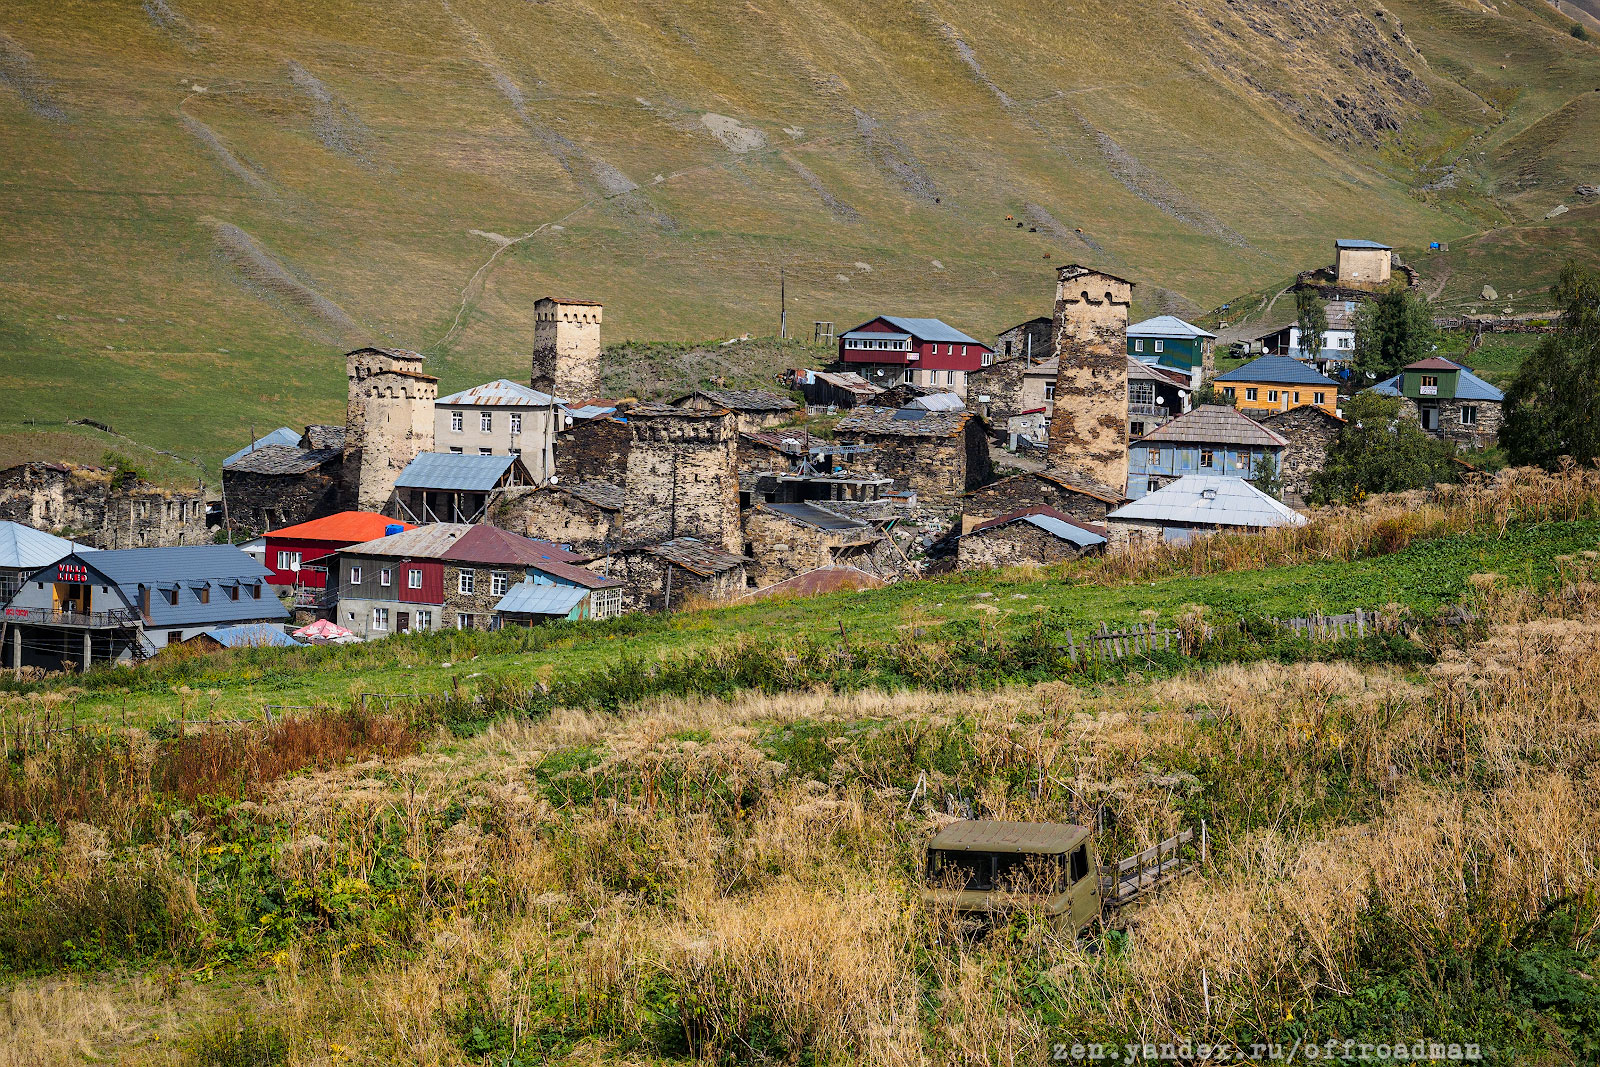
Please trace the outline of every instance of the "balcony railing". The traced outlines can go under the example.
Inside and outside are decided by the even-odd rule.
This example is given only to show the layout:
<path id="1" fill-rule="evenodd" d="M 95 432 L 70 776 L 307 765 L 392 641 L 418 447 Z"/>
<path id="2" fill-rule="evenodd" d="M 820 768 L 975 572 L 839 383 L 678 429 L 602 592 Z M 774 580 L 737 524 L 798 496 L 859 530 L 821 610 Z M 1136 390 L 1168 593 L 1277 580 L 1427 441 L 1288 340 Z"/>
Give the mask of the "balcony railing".
<path id="1" fill-rule="evenodd" d="M 127 610 L 117 610 L 98 612 L 80 612 L 52 609 L 17 607 L 5 607 L 4 617 L 7 622 L 20 624 L 95 629 L 107 629 L 134 626 L 139 622 L 137 614 Z"/>
<path id="2" fill-rule="evenodd" d="M 1129 407 L 1130 414 L 1164 418 L 1171 418 L 1171 409 L 1165 406 L 1130 402 Z"/>

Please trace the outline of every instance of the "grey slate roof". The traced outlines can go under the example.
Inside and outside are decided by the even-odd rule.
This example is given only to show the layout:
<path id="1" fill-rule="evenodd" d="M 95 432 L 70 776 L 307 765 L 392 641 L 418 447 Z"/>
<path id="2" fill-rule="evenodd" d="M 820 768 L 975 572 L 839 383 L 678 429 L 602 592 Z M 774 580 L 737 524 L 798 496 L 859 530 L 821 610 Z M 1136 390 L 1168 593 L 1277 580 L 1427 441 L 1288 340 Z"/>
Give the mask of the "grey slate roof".
<path id="1" fill-rule="evenodd" d="M 1459 368 L 1456 399 L 1500 403 L 1505 399 L 1502 391 L 1477 376 L 1465 367 L 1452 361 L 1444 360 Z M 1400 396 L 1401 374 L 1370 387 L 1370 391 L 1381 395 L 1392 396 Z"/>
<path id="2" fill-rule="evenodd" d="M 329 448 L 342 449 L 346 441 L 346 428 L 342 425 L 308 425 L 300 442 L 305 448 L 316 449 Z"/>
<path id="3" fill-rule="evenodd" d="M 797 523 L 830 532 L 865 531 L 871 529 L 868 523 L 836 514 L 808 503 L 761 503 L 757 509 L 773 512 Z"/>
<path id="4" fill-rule="evenodd" d="M 590 593 L 586 588 L 535 583 L 525 580 L 512 587 L 495 606 L 495 611 L 504 613 L 533 614 L 553 616 L 565 616 Z"/>
<path id="5" fill-rule="evenodd" d="M 913 409 L 907 412 L 921 417 L 905 418 L 900 412 L 907 410 L 869 406 L 859 406 L 836 425 L 836 432 L 847 437 L 853 434 L 933 437 L 949 437 L 960 433 L 969 419 L 976 417 L 973 413 L 964 410 L 944 412 L 924 411 Z"/>
<path id="6" fill-rule="evenodd" d="M 273 572 L 231 544 L 197 546 L 105 550 L 75 555 L 87 568 L 104 576 L 117 589 L 130 610 L 140 610 L 139 585 L 151 588 L 148 629 L 163 629 L 204 624 L 220 624 L 288 618 L 288 611 L 264 584 Z M 161 591 L 176 589 L 179 603 L 171 605 Z M 228 595 L 229 586 L 242 587 L 237 602 Z M 209 588 L 209 602 L 200 602 L 200 589 Z M 250 590 L 261 585 L 261 598 L 252 597 Z"/>
<path id="7" fill-rule="evenodd" d="M 1287 447 L 1290 441 L 1227 405 L 1203 405 L 1167 423 L 1138 440 L 1136 444 L 1168 442 L 1172 443 L 1240 445 L 1258 447 Z"/>
<path id="8" fill-rule="evenodd" d="M 1318 372 L 1312 367 L 1292 357 L 1283 355 L 1265 355 L 1252 360 L 1236 369 L 1216 377 L 1216 382 L 1240 382 L 1319 386 L 1333 390 L 1337 390 L 1337 383 Z"/>
<path id="9" fill-rule="evenodd" d="M 396 479 L 395 488 L 486 492 L 493 489 L 512 466 L 519 461 L 518 457 L 510 455 L 476 455 L 460 453 L 424 452 L 414 458 Z"/>
<path id="10" fill-rule="evenodd" d="M 692 537 L 682 537 L 648 547 L 644 550 L 661 557 L 676 565 L 702 576 L 710 576 L 728 571 L 750 562 L 744 557 L 727 552 L 716 546 Z"/>
<path id="11" fill-rule="evenodd" d="M 1215 338 L 1215 334 L 1193 325 L 1173 315 L 1160 315 L 1129 326 L 1126 331 L 1128 336 L 1146 338 L 1152 337 L 1159 338 L 1190 339 L 1197 337 Z"/>
<path id="12" fill-rule="evenodd" d="M 507 407 L 547 407 L 565 402 L 560 398 L 507 379 L 502 378 L 451 394 L 436 401 L 438 406 Z"/>
<path id="13" fill-rule="evenodd" d="M 31 572 L 50 565 L 75 552 L 94 552 L 93 548 L 76 544 L 70 541 L 19 523 L 6 521 L 0 523 L 0 569 L 24 570 Z"/>
<path id="14" fill-rule="evenodd" d="M 715 404 L 737 412 L 769 412 L 794 410 L 797 406 L 793 400 L 767 390 L 750 389 L 746 390 L 701 390 L 677 399 L 673 404 L 678 404 L 697 396 L 706 398 Z"/>
<path id="15" fill-rule="evenodd" d="M 223 466 L 227 467 L 252 451 L 271 445 L 285 445 L 298 446 L 302 436 L 289 427 L 281 427 L 257 439 L 249 445 L 231 454 L 223 460 Z"/>
<path id="16" fill-rule="evenodd" d="M 243 454 L 240 458 L 225 467 L 228 472 L 268 475 L 300 475 L 319 468 L 333 461 L 342 459 L 342 448 L 307 449 L 294 445 L 272 444 Z"/>
<path id="17" fill-rule="evenodd" d="M 1138 521 L 1207 527 L 1222 526 L 1258 528 L 1305 524 L 1306 518 L 1241 478 L 1191 475 L 1181 478 L 1109 514 L 1108 521 Z"/>
<path id="18" fill-rule="evenodd" d="M 625 498 L 625 491 L 621 486 L 603 482 L 588 482 L 559 486 L 558 490 L 606 510 L 618 511 L 622 508 Z"/>

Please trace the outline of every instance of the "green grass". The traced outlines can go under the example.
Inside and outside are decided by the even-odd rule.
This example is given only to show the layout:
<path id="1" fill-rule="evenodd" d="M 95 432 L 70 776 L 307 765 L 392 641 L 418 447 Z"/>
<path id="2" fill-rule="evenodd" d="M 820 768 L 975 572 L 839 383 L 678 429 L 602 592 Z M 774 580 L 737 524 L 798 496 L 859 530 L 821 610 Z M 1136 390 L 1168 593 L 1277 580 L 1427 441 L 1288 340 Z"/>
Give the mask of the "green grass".
<path id="1" fill-rule="evenodd" d="M 1001 638 L 1022 639 L 1035 627 L 1043 608 L 1052 627 L 1070 627 L 1081 635 L 1104 621 L 1114 626 L 1155 617 L 1169 621 L 1188 604 L 1202 604 L 1220 615 L 1293 617 L 1312 612 L 1339 613 L 1397 602 L 1425 614 L 1462 599 L 1472 573 L 1495 572 L 1517 582 L 1537 584 L 1553 577 L 1555 556 L 1600 548 L 1600 523 L 1580 522 L 1508 528 L 1504 536 L 1476 533 L 1419 542 L 1397 553 L 1345 563 L 1313 563 L 1199 577 L 1182 575 L 1142 584 L 1104 586 L 1054 580 L 1016 580 L 998 572 L 978 572 L 860 592 L 597 623 L 562 624 L 549 629 L 481 634 L 410 635 L 359 646 L 292 651 L 264 650 L 127 671 L 117 667 L 52 684 L 67 700 L 54 702 L 57 712 L 92 719 L 149 723 L 183 715 L 192 718 L 257 717 L 265 705 L 341 704 L 361 693 L 470 693 L 581 672 L 619 669 L 625 662 L 726 647 L 752 635 L 797 640 L 829 640 L 841 630 L 853 644 L 883 646 L 908 639 L 972 641 L 985 632 Z"/>

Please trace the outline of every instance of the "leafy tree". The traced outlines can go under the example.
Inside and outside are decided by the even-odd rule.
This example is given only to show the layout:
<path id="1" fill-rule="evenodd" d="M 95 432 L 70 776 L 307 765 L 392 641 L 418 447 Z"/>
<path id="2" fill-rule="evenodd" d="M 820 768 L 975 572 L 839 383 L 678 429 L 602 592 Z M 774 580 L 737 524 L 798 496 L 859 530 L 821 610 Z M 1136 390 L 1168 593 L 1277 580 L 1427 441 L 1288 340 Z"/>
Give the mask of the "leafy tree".
<path id="1" fill-rule="evenodd" d="M 112 451 L 106 451 L 102 457 L 102 465 L 111 472 L 111 485 L 114 490 L 120 490 L 148 477 L 147 472 L 132 459 L 126 455 Z"/>
<path id="2" fill-rule="evenodd" d="M 1407 364 L 1426 358 L 1431 352 L 1436 340 L 1431 310 L 1426 300 L 1404 290 L 1383 293 L 1374 300 L 1363 304 L 1356 314 L 1355 335 L 1355 362 L 1357 371 L 1363 375 L 1370 374 L 1380 380 L 1392 376 Z"/>
<path id="3" fill-rule="evenodd" d="M 1213 405 L 1236 406 L 1237 402 L 1236 397 L 1230 396 L 1218 388 L 1212 380 L 1205 380 L 1193 394 L 1191 402 L 1191 408 L 1196 408 L 1207 405 Z"/>
<path id="4" fill-rule="evenodd" d="M 1296 292 L 1297 316 L 1300 335 L 1300 347 L 1303 354 L 1314 359 L 1323 348 L 1328 327 L 1326 306 L 1318 290 L 1307 288 Z"/>
<path id="5" fill-rule="evenodd" d="M 1437 483 L 1457 480 L 1456 448 L 1452 443 L 1428 437 L 1416 420 L 1404 414 L 1401 399 L 1363 391 L 1344 403 L 1346 423 L 1329 449 L 1325 465 L 1312 479 L 1311 501 L 1318 504 L 1355 501 L 1370 494 L 1426 487 Z"/>
<path id="6" fill-rule="evenodd" d="M 1562 312 L 1558 332 L 1545 337 L 1521 367 L 1507 392 L 1500 440 L 1513 464 L 1534 464 L 1552 467 L 1565 455 L 1587 466 L 1600 455 L 1600 273 L 1568 261 L 1551 291 Z"/>
<path id="7" fill-rule="evenodd" d="M 1280 500 L 1283 486 L 1280 466 L 1275 458 L 1269 454 L 1264 454 L 1260 463 L 1249 482 L 1258 490 Z"/>
<path id="8" fill-rule="evenodd" d="M 1575 23 L 1569 30 L 1571 36 L 1581 41 L 1586 41 L 1590 38 L 1586 29 L 1583 25 Z"/>

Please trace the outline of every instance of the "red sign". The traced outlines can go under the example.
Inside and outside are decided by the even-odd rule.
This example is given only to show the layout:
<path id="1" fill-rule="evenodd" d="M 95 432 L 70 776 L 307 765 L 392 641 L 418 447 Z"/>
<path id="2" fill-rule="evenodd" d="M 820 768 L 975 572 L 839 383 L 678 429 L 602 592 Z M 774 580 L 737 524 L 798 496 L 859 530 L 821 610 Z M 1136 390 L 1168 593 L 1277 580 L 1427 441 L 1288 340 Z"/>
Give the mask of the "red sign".
<path id="1" fill-rule="evenodd" d="M 29 609 L 22 608 L 9 607 L 5 609 L 5 614 L 9 617 L 28 617 L 30 613 Z"/>
<path id="2" fill-rule="evenodd" d="M 81 564 L 59 563 L 56 581 L 61 582 L 70 582 L 85 583 L 90 582 L 88 568 Z"/>

